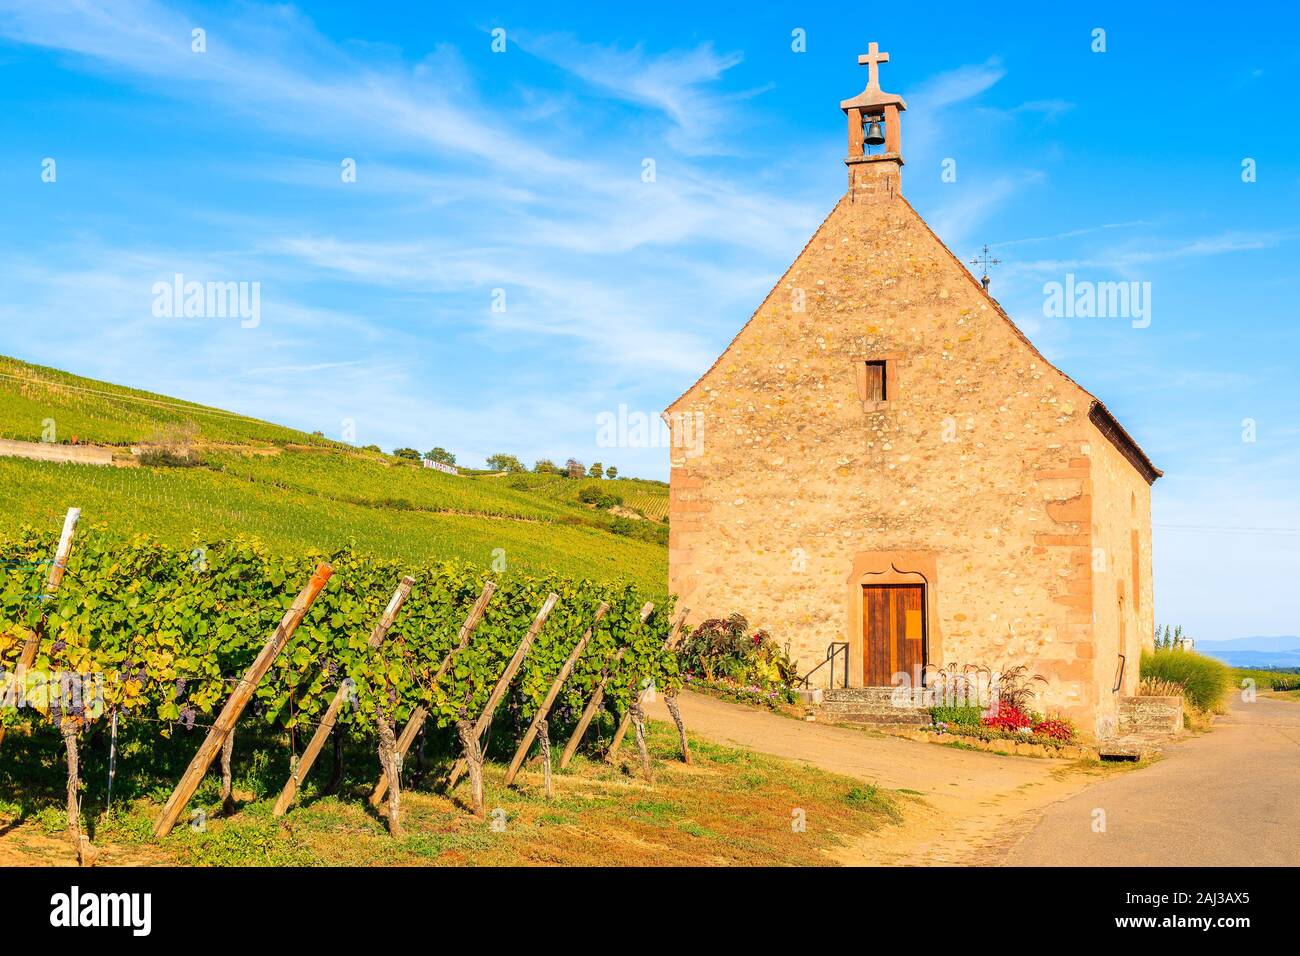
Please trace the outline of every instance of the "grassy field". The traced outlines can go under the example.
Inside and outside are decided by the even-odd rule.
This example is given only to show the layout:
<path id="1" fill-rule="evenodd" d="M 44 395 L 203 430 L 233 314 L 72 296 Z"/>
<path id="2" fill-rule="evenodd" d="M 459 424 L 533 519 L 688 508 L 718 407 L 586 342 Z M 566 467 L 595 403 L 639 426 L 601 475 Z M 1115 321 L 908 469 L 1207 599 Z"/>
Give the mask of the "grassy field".
<path id="1" fill-rule="evenodd" d="M 281 865 L 823 865 L 831 862 L 826 853 L 854 837 L 897 821 L 896 798 L 863 783 L 802 765 L 694 739 L 692 766 L 676 762 L 676 732 L 652 722 L 648 741 L 657 766 L 653 787 L 636 777 L 628 761 L 617 767 L 580 757 L 555 777 L 556 799 L 544 799 L 537 762 L 527 766 L 514 789 L 502 787 L 503 763 L 490 761 L 485 770 L 488 820 L 468 814 L 465 781 L 446 794 L 431 774 L 414 789 L 403 791 L 403 838 L 393 839 L 364 799 L 378 765 L 371 750 L 348 752 L 338 795 L 322 796 L 316 790 L 331 775 L 328 748 L 294 809 L 278 820 L 269 811 L 287 772 L 282 741 L 265 750 L 241 736 L 234 750 L 234 791 L 240 803 L 232 817 L 221 818 L 216 776 L 211 773 L 190 805 L 209 814 L 204 833 L 182 825 L 165 840 L 153 842 L 149 830 L 171 783 L 198 743 L 198 732 L 152 743 L 149 762 L 160 770 L 157 778 L 135 772 L 138 752 L 123 754 L 112 814 L 103 813 L 104 746 L 86 746 L 84 808 L 102 864 Z M 33 737 L 9 736 L 0 755 L 0 866 L 74 863 L 62 808 L 64 783 L 58 743 L 50 730 Z M 794 832 L 790 822 L 795 808 L 805 811 L 806 832 Z M 505 830 L 492 830 L 492 813 L 504 811 Z M 635 762 L 635 748 L 627 749 L 625 760 Z"/>
<path id="2" fill-rule="evenodd" d="M 666 592 L 666 527 L 656 522 L 628 522 L 576 500 L 581 483 L 556 476 L 512 475 L 449 476 L 391 456 L 365 451 L 283 427 L 160 396 L 82 378 L 0 357 L 0 437 L 36 441 L 52 419 L 59 440 L 119 446 L 123 462 L 135 465 L 125 446 L 169 441 L 183 433 L 201 464 L 197 467 L 97 467 L 0 458 L 0 520 L 57 527 L 67 506 L 81 506 L 86 521 L 105 524 L 116 533 L 148 532 L 170 542 L 185 543 L 192 536 L 249 534 L 284 553 L 330 549 L 352 542 L 359 551 L 416 561 L 455 557 L 483 565 L 504 560 L 509 568 L 531 571 L 551 570 L 601 581 L 630 580 L 655 595 Z M 648 513 L 667 510 L 667 488 L 660 482 L 620 480 L 603 483 L 620 494 L 648 502 Z"/>

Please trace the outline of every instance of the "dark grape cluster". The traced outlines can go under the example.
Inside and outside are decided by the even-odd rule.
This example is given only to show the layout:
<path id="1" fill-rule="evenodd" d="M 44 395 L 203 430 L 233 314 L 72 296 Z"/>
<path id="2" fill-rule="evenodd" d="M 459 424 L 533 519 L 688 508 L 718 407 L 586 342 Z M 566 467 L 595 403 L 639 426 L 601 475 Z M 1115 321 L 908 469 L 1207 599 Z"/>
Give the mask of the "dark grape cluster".
<path id="1" fill-rule="evenodd" d="M 180 721 L 187 731 L 193 730 L 195 723 L 197 712 L 193 707 L 187 706 L 180 710 Z"/>

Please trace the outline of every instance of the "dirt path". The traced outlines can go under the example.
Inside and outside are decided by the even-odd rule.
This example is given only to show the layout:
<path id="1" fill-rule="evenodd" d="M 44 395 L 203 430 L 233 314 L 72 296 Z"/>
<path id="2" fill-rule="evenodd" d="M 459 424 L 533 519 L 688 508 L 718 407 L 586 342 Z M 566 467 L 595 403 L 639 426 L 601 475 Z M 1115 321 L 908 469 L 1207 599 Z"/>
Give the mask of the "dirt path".
<path id="1" fill-rule="evenodd" d="M 840 862 L 863 865 L 926 865 L 995 863 L 1030 830 L 1044 808 L 1085 788 L 1098 778 L 1063 761 L 1026 757 L 1006 757 L 876 735 L 855 729 L 801 721 L 683 691 L 680 705 L 687 730 L 706 738 L 813 765 L 905 793 L 901 801 L 904 823 L 861 838 L 836 856 Z M 646 708 L 654 720 L 669 720 L 661 700 Z M 926 803 L 907 799 L 906 791 L 922 796 Z"/>
<path id="2" fill-rule="evenodd" d="M 1142 772 L 1110 779 L 1053 807 L 1005 859 L 1008 865 L 1188 866 L 1264 865 L 1293 866 L 1300 861 L 1300 706 L 1293 702 L 1260 697 L 1254 704 L 1244 703 L 1235 695 L 1228 715 L 1219 719 L 1211 733 L 1184 740 L 1165 749 L 1165 758 Z M 1098 810 L 1104 812 L 1105 831 L 1097 832 L 1093 825 Z"/>

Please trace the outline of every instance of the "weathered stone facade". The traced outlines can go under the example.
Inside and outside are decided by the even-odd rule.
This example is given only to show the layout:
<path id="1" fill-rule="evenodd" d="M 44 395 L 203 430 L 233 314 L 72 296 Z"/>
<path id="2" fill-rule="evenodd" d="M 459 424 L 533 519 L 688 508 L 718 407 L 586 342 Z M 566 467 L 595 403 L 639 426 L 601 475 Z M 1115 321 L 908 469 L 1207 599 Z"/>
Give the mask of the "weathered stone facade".
<path id="1" fill-rule="evenodd" d="M 737 611 L 790 646 L 802 674 L 821 661 L 833 640 L 849 643 L 849 684 L 864 682 L 863 584 L 915 582 L 924 585 L 925 663 L 973 663 L 1000 670 L 1023 663 L 1048 680 L 1039 705 L 1074 718 L 1084 732 L 1108 735 L 1117 722 L 1118 697 L 1136 692 L 1139 651 L 1152 635 L 1150 483 L 1159 474 L 1095 398 L 1044 359 L 901 196 L 899 155 L 872 157 L 854 156 L 850 129 L 850 189 L 718 361 L 665 413 L 668 421 L 699 413 L 703 440 L 671 451 L 670 586 L 691 609 L 691 623 Z M 885 362 L 884 399 L 867 392 L 866 362 Z"/>

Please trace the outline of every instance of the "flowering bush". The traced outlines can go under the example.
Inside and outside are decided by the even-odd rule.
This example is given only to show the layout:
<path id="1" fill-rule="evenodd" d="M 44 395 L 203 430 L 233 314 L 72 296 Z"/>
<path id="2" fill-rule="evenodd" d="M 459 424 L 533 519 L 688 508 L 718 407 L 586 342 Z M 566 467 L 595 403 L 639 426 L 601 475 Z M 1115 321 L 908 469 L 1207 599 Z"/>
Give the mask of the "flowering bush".
<path id="1" fill-rule="evenodd" d="M 701 675 L 709 682 L 724 680 L 742 685 L 755 685 L 763 688 L 792 684 L 795 678 L 795 665 L 766 631 L 761 629 L 751 632 L 747 621 L 741 614 L 732 614 L 729 618 L 707 619 L 694 630 L 682 648 L 681 659 L 687 671 Z"/>
<path id="2" fill-rule="evenodd" d="M 782 705 L 794 704 L 798 699 L 792 687 L 782 684 L 778 684 L 761 687 L 753 684 L 745 685 L 723 678 L 710 680 L 687 673 L 684 677 L 684 686 L 705 692 L 712 691 L 728 699 L 744 703 L 763 705 L 779 711 Z"/>
<path id="3" fill-rule="evenodd" d="M 1067 718 L 1057 717 L 1040 720 L 1033 725 L 1033 734 L 1060 741 L 1070 741 L 1074 739 L 1076 731 L 1073 725 Z"/>
<path id="4" fill-rule="evenodd" d="M 984 717 L 981 723 L 985 726 L 1006 730 L 1027 732 L 1032 729 L 1034 722 L 1033 718 L 1008 701 L 1002 699 L 999 703 L 996 715 L 989 717 Z"/>

